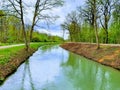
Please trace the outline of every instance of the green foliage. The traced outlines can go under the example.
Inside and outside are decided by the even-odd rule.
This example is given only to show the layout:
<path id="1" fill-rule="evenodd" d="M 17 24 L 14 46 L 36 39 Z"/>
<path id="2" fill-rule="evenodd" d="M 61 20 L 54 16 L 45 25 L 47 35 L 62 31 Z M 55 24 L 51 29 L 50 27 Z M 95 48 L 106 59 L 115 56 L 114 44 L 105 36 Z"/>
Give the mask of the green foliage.
<path id="1" fill-rule="evenodd" d="M 76 42 L 80 40 L 80 29 L 79 25 L 75 22 L 74 21 L 70 23 L 69 27 L 69 31 L 71 36 L 70 35 L 71 41 L 76 41 Z"/>
<path id="2" fill-rule="evenodd" d="M 105 39 L 106 37 L 105 32 L 106 31 L 101 28 L 99 31 L 99 40 L 101 43 L 105 43 Z"/>
<path id="3" fill-rule="evenodd" d="M 0 10 L 0 17 L 4 16 L 5 14 L 6 13 L 2 10 Z"/>
<path id="4" fill-rule="evenodd" d="M 58 42 L 63 41 L 63 39 L 57 36 L 50 36 L 46 34 L 35 32 L 33 32 L 33 35 L 32 42 Z"/>
<path id="5" fill-rule="evenodd" d="M 110 28 L 109 31 L 109 43 L 120 43 L 120 24 L 118 23 L 113 23 Z"/>
<path id="6" fill-rule="evenodd" d="M 81 29 L 80 40 L 82 42 L 89 42 L 94 43 L 95 41 L 95 35 L 94 31 L 89 25 L 85 24 L 83 25 L 82 26 L 82 31 Z"/>
<path id="7" fill-rule="evenodd" d="M 8 17 L 0 18 L 0 38 L 1 36 L 0 41 L 2 43 L 22 43 L 24 42 L 24 38 L 22 37 L 24 37 L 23 33 L 22 26 L 19 19 L 12 16 L 6 16 Z M 31 41 L 34 42 L 44 42 L 55 41 L 59 41 L 62 39 L 56 39 L 60 37 L 56 37 L 50 36 L 46 34 L 35 32 L 33 32 L 33 37 Z M 26 28 L 26 30 L 28 41 L 29 39 L 30 34 L 29 36 L 30 33 L 30 30 Z M 4 12 L 0 11 L 0 15 L 1 14 Z M 51 39 L 54 38 L 55 38 L 55 40 Z"/>

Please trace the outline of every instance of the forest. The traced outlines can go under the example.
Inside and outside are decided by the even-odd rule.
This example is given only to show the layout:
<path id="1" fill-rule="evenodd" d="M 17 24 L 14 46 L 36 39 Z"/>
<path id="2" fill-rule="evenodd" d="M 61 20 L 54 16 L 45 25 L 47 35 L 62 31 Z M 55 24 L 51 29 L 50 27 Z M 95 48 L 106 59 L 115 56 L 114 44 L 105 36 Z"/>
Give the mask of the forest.
<path id="1" fill-rule="evenodd" d="M 99 43 L 110 43 L 119 44 L 120 42 L 120 0 L 86 0 L 84 5 L 82 6 L 77 7 L 77 9 L 68 14 L 65 19 L 63 23 L 61 23 L 61 28 L 64 32 L 64 30 L 68 30 L 69 32 L 69 39 L 67 40 L 74 42 L 82 42 L 97 43 L 99 48 Z M 27 7 L 27 5 L 21 0 L 19 2 L 16 0 L 8 0 L 8 2 L 7 2 L 4 0 L 2 0 L 3 3 L 1 7 L 0 14 L 0 42 L 7 43 L 16 43 L 25 42 L 27 48 L 29 44 L 26 43 L 32 41 L 34 42 L 39 41 L 62 41 L 63 39 L 57 36 L 50 36 L 46 34 L 41 34 L 37 32 L 34 30 L 36 26 L 38 26 L 39 21 L 42 20 L 53 22 L 56 17 L 55 16 L 51 16 L 47 14 L 41 14 L 43 11 L 50 10 L 53 8 L 62 6 L 65 3 L 61 0 L 57 1 L 53 0 L 53 2 L 51 1 L 46 0 L 42 2 L 39 0 L 36 1 L 34 7 L 33 19 L 32 20 L 31 25 L 26 24 L 24 20 L 24 14 L 26 14 L 25 7 Z"/>

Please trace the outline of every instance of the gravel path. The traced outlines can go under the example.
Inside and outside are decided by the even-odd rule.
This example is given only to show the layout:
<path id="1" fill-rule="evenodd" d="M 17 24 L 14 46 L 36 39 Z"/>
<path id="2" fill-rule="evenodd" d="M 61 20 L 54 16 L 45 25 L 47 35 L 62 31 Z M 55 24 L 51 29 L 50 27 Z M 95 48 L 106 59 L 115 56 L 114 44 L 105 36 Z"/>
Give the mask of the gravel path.
<path id="1" fill-rule="evenodd" d="M 100 43 L 100 45 L 109 46 L 120 46 L 120 44 L 104 44 Z M 80 42 L 67 42 L 70 43 L 75 43 L 88 44 L 95 44 L 97 43 L 92 43 Z"/>
<path id="2" fill-rule="evenodd" d="M 12 47 L 25 45 L 26 44 L 16 44 L 14 45 L 10 45 L 4 46 L 0 46 L 0 49 L 11 48 Z"/>
<path id="3" fill-rule="evenodd" d="M 120 46 L 120 44 L 99 44 L 101 45 L 112 46 Z"/>

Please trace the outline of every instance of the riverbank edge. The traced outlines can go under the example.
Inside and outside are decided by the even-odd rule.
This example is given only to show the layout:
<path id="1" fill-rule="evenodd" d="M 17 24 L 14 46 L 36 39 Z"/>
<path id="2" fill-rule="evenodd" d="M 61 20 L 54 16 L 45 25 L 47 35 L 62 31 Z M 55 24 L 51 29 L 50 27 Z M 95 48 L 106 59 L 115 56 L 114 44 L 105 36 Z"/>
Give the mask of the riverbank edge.
<path id="1" fill-rule="evenodd" d="M 24 62 L 26 61 L 24 60 L 26 60 L 31 56 L 32 56 L 35 51 L 36 51 L 38 50 L 34 48 L 30 48 L 28 52 L 27 53 L 26 49 L 24 49 L 20 50 L 17 54 L 16 52 L 16 56 L 15 54 L 14 57 L 12 57 L 8 63 L 4 65 L 0 65 L 0 85 L 4 82 L 6 78 L 16 71 L 19 66 Z"/>
<path id="2" fill-rule="evenodd" d="M 104 65 L 109 66 L 120 71 L 120 46 L 100 45 L 101 48 L 100 49 L 96 49 L 97 47 L 97 45 L 95 44 L 81 43 L 77 42 L 79 43 L 74 42 L 70 42 L 68 43 L 64 43 L 60 45 L 61 47 L 67 50 L 79 55 L 84 56 L 84 57 L 94 61 L 100 63 Z"/>

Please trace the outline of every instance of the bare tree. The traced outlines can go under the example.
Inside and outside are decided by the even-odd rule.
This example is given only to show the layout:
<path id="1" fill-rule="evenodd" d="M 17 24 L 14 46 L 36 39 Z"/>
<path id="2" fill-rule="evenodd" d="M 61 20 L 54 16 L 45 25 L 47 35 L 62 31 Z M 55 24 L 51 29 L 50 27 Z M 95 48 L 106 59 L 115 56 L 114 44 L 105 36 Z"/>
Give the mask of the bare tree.
<path id="1" fill-rule="evenodd" d="M 117 23 L 115 24 L 120 25 L 120 0 L 116 0 L 114 4 L 114 8 L 112 13 L 113 15 L 113 23 Z"/>
<path id="2" fill-rule="evenodd" d="M 32 35 L 34 28 L 40 20 L 46 20 L 54 18 L 52 17 L 54 16 L 51 16 L 47 14 L 43 14 L 43 12 L 49 10 L 53 10 L 51 9 L 62 5 L 63 5 L 64 1 L 63 3 L 63 0 L 37 0 L 35 4 L 34 11 L 34 13 L 32 23 L 30 34 L 30 41 L 32 39 Z"/>
<path id="3" fill-rule="evenodd" d="M 98 50 L 100 47 L 99 42 L 98 29 L 97 30 L 98 26 L 97 28 L 98 24 L 97 26 L 98 12 L 99 14 L 98 10 L 98 6 L 99 0 L 87 0 L 86 3 L 86 8 L 81 10 L 83 11 L 79 13 L 82 13 L 82 15 L 84 18 L 84 20 L 88 22 L 93 30 L 94 30 L 96 38 L 97 48 Z"/>
<path id="4" fill-rule="evenodd" d="M 100 22 L 103 28 L 104 29 L 106 34 L 105 43 L 108 43 L 109 42 L 108 33 L 108 29 L 109 23 L 111 16 L 112 8 L 114 4 L 113 0 L 100 0 L 100 5 L 101 15 Z"/>
<path id="5" fill-rule="evenodd" d="M 21 20 L 22 28 L 24 36 L 25 46 L 26 44 L 26 49 L 28 52 L 29 46 L 26 33 L 25 29 L 24 16 L 23 2 L 23 0 L 8 0 L 10 4 L 10 5 L 8 6 L 12 8 L 11 12 L 14 12 L 16 16 L 17 17 Z"/>
<path id="6" fill-rule="evenodd" d="M 69 31 L 71 41 L 79 41 L 80 39 L 80 19 L 79 14 L 75 11 L 73 11 L 66 16 L 66 21 L 62 24 L 61 25 L 62 29 L 65 29 Z"/>

